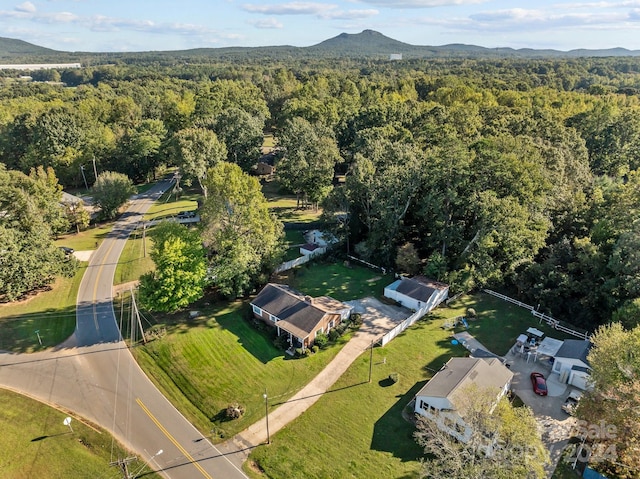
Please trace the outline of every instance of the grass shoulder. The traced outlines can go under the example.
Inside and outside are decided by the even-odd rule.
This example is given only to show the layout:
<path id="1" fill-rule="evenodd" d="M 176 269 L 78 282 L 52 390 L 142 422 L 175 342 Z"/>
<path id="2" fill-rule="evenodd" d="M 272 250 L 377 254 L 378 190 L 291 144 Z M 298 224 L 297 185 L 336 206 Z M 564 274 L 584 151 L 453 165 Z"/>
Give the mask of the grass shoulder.
<path id="1" fill-rule="evenodd" d="M 9 391 L 0 389 L 0 408 L 3 412 L 0 416 L 0 464 L 2 464 L 2 477 L 6 479 L 20 479 L 30 477 L 70 477 L 91 479 L 101 477 L 111 477 L 118 472 L 108 463 L 131 455 L 107 433 L 80 420 L 72 419 L 71 429 L 62 423 L 68 414 L 31 399 Z M 140 462 L 135 462 L 131 465 L 132 471 L 154 479 L 159 477 Z"/>

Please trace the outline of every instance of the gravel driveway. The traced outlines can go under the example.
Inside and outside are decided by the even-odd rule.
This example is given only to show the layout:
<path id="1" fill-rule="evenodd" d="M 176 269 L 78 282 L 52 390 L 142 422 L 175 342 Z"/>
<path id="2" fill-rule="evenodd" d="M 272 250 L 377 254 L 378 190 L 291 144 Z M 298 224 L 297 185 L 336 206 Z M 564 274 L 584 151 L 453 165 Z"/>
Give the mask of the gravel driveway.
<path id="1" fill-rule="evenodd" d="M 558 374 L 551 374 L 551 365 L 547 360 L 527 361 L 527 357 L 511 351 L 505 356 L 514 374 L 512 389 L 533 411 L 542 433 L 542 438 L 551 455 L 551 466 L 547 468 L 548 476 L 552 475 L 570 436 L 575 420 L 561 410 L 562 404 L 573 388 L 565 384 L 558 382 Z M 542 373 L 547 380 L 548 396 L 538 396 L 533 392 L 529 374 L 534 371 Z"/>

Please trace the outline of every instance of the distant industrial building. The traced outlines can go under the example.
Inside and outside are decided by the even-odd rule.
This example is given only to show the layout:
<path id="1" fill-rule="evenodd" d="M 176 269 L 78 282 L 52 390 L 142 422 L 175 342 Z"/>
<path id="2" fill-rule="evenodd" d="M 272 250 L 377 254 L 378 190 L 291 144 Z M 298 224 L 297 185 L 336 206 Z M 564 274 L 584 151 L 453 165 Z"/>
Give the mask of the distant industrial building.
<path id="1" fill-rule="evenodd" d="M 400 53 L 393 53 L 395 54 L 390 54 L 389 59 L 389 60 L 394 61 L 402 60 L 402 54 Z"/>
<path id="2" fill-rule="evenodd" d="M 63 69 L 78 68 L 82 68 L 81 63 L 61 63 L 57 64 L 0 64 L 0 70 L 30 70 L 28 71 L 47 69 Z"/>

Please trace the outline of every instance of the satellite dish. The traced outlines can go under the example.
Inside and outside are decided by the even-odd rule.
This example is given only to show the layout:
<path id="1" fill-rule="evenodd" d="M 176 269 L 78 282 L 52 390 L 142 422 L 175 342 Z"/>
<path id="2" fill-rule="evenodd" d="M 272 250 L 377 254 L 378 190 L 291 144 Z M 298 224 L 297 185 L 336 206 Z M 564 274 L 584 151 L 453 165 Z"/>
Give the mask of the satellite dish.
<path id="1" fill-rule="evenodd" d="M 71 417 L 66 417 L 63 422 L 64 425 L 66 426 L 70 426 L 72 419 Z"/>

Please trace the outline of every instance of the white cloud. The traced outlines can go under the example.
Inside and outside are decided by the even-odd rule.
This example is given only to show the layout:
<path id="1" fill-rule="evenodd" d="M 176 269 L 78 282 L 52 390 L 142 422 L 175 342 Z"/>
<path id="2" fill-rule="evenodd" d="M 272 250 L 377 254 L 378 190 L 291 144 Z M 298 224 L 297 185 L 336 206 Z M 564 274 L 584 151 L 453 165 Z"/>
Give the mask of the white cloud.
<path id="1" fill-rule="evenodd" d="M 377 15 L 379 12 L 375 9 L 361 9 L 345 10 L 339 9 L 337 5 L 333 4 L 324 4 L 309 2 L 291 2 L 287 3 L 270 5 L 244 4 L 241 8 L 247 12 L 270 15 L 305 15 L 314 16 L 319 19 L 338 20 L 348 20 L 366 18 Z"/>
<path id="2" fill-rule="evenodd" d="M 489 0 L 396 0 L 359 0 L 362 2 L 381 7 L 390 8 L 430 8 L 448 6 L 475 5 L 485 3 Z"/>
<path id="3" fill-rule="evenodd" d="M 355 19 L 368 18 L 379 14 L 379 11 L 375 9 L 363 9 L 361 10 L 332 10 L 328 12 L 324 13 L 318 15 L 318 17 L 325 19 L 352 20 Z"/>
<path id="4" fill-rule="evenodd" d="M 281 29 L 285 26 L 275 18 L 267 18 L 248 22 L 256 28 L 261 29 Z"/>
<path id="5" fill-rule="evenodd" d="M 36 12 L 36 6 L 31 2 L 27 1 L 15 7 L 15 11 L 31 13 Z"/>
<path id="6" fill-rule="evenodd" d="M 327 4 L 307 2 L 291 2 L 287 3 L 270 5 L 244 4 L 241 8 L 249 13 L 257 13 L 273 15 L 315 15 L 320 14 L 327 10 L 336 9 L 338 6 L 331 4 Z"/>
<path id="7" fill-rule="evenodd" d="M 586 2 L 564 3 L 557 4 L 553 6 L 553 8 L 570 9 L 593 8 L 627 8 L 640 7 L 640 0 L 626 0 L 628 1 L 612 2 L 603 1 L 601 2 Z"/>

